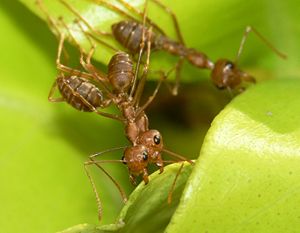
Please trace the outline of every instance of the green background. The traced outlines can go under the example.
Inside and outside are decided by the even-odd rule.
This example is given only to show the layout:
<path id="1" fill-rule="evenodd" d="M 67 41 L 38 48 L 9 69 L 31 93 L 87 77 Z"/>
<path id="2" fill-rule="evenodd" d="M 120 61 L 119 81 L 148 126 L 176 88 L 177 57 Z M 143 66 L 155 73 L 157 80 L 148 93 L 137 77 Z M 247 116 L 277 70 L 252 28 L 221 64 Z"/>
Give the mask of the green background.
<path id="1" fill-rule="evenodd" d="M 57 43 L 55 38 L 44 23 L 19 2 L 4 0 L 0 4 L 0 26 L 2 31 L 0 39 L 1 53 L 0 118 L 1 133 L 0 176 L 1 185 L 0 200 L 1 204 L 0 225 L 3 232 L 55 232 L 80 223 L 97 223 L 96 206 L 93 193 L 83 169 L 83 163 L 89 154 L 109 148 L 126 144 L 121 124 L 90 114 L 80 113 L 64 104 L 50 104 L 47 100 L 47 95 L 56 75 L 55 62 Z M 278 48 L 289 56 L 287 61 L 280 60 L 254 36 L 250 36 L 239 64 L 261 81 L 267 79 L 278 79 L 299 78 L 299 42 L 300 34 L 298 1 L 273 2 L 269 1 L 256 1 L 246 2 L 237 0 L 225 1 L 200 2 L 196 1 L 163 1 L 172 7 L 177 15 L 187 44 L 206 52 L 214 60 L 220 57 L 226 57 L 234 59 L 241 37 L 246 25 L 253 25 Z M 151 110 L 150 123 L 153 128 L 158 128 L 163 133 L 168 148 L 193 158 L 197 157 L 206 131 L 213 117 L 224 105 L 229 98 L 228 93 L 218 93 L 208 81 L 208 73 L 199 71 L 186 64 L 183 77 L 184 81 L 193 80 L 193 85 L 186 84 L 181 87 L 184 96 L 175 100 L 180 100 L 187 95 L 184 104 L 174 103 L 172 111 L 178 114 L 185 110 L 184 124 L 176 124 L 165 114 L 159 117 L 160 111 L 159 106 Z M 113 222 L 122 206 L 121 200 L 116 190 L 105 177 L 95 171 L 95 177 L 101 191 L 104 207 L 104 218 L 102 223 L 109 223 Z M 126 168 L 112 164 L 109 168 L 128 193 L 132 188 L 129 183 Z M 171 23 L 168 18 L 150 8 L 150 16 L 161 22 L 165 29 L 172 34 Z M 163 60 L 162 64 L 169 64 L 174 59 L 167 57 L 158 58 Z M 163 95 L 159 99 L 164 103 L 167 93 L 162 91 Z M 115 154 L 115 158 L 120 158 L 121 154 Z M 162 56 L 155 53 L 153 58 Z"/>

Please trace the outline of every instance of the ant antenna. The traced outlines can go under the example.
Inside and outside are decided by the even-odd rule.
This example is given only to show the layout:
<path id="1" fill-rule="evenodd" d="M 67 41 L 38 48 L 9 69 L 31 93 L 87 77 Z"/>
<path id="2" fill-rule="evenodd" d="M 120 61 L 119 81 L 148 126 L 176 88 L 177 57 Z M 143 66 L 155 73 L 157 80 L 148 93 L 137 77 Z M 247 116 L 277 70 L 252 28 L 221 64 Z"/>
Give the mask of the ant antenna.
<path id="1" fill-rule="evenodd" d="M 178 159 L 183 162 L 182 163 L 176 174 L 175 178 L 170 189 L 170 190 L 168 194 L 168 198 L 167 200 L 168 204 L 171 204 L 172 200 L 172 195 L 175 188 L 175 185 L 184 165 L 185 160 L 186 161 L 192 165 L 194 165 L 194 163 L 193 161 L 186 158 L 174 152 L 168 150 L 164 148 L 163 147 L 162 151 L 177 159 Z"/>
<path id="2" fill-rule="evenodd" d="M 253 27 L 251 26 L 247 26 L 244 32 L 244 34 L 241 41 L 235 61 L 235 64 L 237 64 L 244 47 L 245 42 L 248 37 L 250 32 L 254 32 L 257 37 L 268 47 L 278 56 L 283 59 L 286 59 L 287 57 L 288 56 L 281 52 L 277 49 L 264 37 Z"/>
<path id="3" fill-rule="evenodd" d="M 180 161 L 186 161 L 190 163 L 190 164 L 194 164 L 194 162 L 192 160 L 188 159 L 185 157 L 180 155 L 165 148 L 163 148 L 162 151 L 175 158 L 179 160 Z"/>

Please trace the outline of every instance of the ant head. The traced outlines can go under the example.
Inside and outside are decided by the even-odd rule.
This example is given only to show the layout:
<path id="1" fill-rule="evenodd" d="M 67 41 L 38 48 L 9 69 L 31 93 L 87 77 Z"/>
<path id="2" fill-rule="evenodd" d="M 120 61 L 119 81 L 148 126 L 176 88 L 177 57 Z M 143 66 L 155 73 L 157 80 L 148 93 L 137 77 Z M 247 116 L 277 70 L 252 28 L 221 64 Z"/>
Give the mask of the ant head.
<path id="1" fill-rule="evenodd" d="M 149 151 L 147 147 L 143 145 L 137 145 L 135 146 L 127 147 L 124 152 L 124 156 L 122 158 L 123 163 L 128 167 L 130 174 L 137 176 L 143 173 L 145 168 L 147 168 L 148 164 Z"/>
<path id="2" fill-rule="evenodd" d="M 229 60 L 225 59 L 219 59 L 215 64 L 215 65 L 212 71 L 211 76 L 213 83 L 220 89 L 230 88 L 234 88 L 238 86 L 242 81 L 243 80 L 251 82 L 255 82 L 255 80 L 253 77 L 237 68 L 235 64 Z"/>
<path id="3" fill-rule="evenodd" d="M 155 130 L 149 130 L 140 134 L 137 141 L 139 143 L 137 144 L 142 144 L 147 146 L 148 147 L 153 147 L 161 150 L 163 147 L 163 140 L 161 135 L 159 131 Z"/>
<path id="4" fill-rule="evenodd" d="M 127 53 L 121 52 L 117 52 L 111 59 L 108 65 L 108 78 L 114 90 L 118 93 L 120 93 L 127 92 L 131 84 L 134 77 L 133 65 L 132 61 Z"/>
<path id="5" fill-rule="evenodd" d="M 148 148 L 149 154 L 149 162 L 152 163 L 160 163 L 161 159 L 161 153 L 163 149 L 163 140 L 161 135 L 159 131 L 155 130 L 149 130 L 140 134 L 137 140 L 137 143 L 143 145 L 144 145 Z"/>

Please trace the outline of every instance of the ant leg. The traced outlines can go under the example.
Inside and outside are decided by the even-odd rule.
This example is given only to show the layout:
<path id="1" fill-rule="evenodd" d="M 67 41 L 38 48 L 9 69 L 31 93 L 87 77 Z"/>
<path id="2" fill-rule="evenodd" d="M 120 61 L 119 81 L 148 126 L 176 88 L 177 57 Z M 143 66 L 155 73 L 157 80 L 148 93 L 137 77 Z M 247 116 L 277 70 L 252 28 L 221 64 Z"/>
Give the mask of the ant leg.
<path id="1" fill-rule="evenodd" d="M 182 162 L 180 167 L 177 172 L 172 184 L 168 194 L 168 198 L 167 200 L 168 204 L 171 204 L 172 200 L 172 195 L 174 191 L 175 187 L 175 185 L 184 165 L 184 162 Z"/>
<path id="2" fill-rule="evenodd" d="M 103 85 L 107 92 L 109 89 L 104 83 L 108 82 L 106 75 L 107 74 L 105 74 L 94 67 L 91 63 L 91 59 L 95 51 L 96 47 L 95 43 L 91 40 L 91 38 L 87 35 L 79 21 L 75 20 L 75 22 L 78 26 L 89 42 L 91 46 L 90 50 L 87 54 L 86 61 L 84 61 L 84 56 L 85 52 L 84 51 L 77 40 L 75 38 L 65 23 L 63 23 L 72 39 L 78 48 L 80 52 L 80 63 L 85 70 L 90 73 L 94 76 L 94 80 L 99 82 Z"/>
<path id="3" fill-rule="evenodd" d="M 48 97 L 48 101 L 53 102 L 63 102 L 65 101 L 63 97 L 54 98 L 53 96 L 55 91 L 57 88 L 57 82 L 55 81 L 52 86 L 49 93 Z"/>
<path id="4" fill-rule="evenodd" d="M 244 32 L 239 48 L 236 58 L 235 63 L 237 64 L 238 61 L 243 50 L 245 42 L 248 37 L 250 32 L 254 32 L 257 37 L 268 47 L 276 54 L 283 59 L 286 59 L 287 57 L 286 55 L 278 50 L 264 37 L 254 28 L 251 26 L 247 26 Z"/>
<path id="5" fill-rule="evenodd" d="M 145 26 L 147 11 L 147 6 L 148 0 L 145 0 L 145 2 L 143 14 L 143 25 L 142 36 L 142 40 L 140 44 L 140 49 L 137 62 L 136 67 L 134 78 L 132 84 L 132 88 L 131 88 L 129 97 L 131 98 L 133 95 L 135 91 L 135 88 L 136 84 L 142 57 L 145 45 L 145 39 L 146 30 Z M 148 71 L 149 62 L 151 43 L 151 39 L 152 29 L 151 26 L 147 32 L 148 39 L 147 42 L 148 49 L 147 47 L 147 61 L 145 67 L 144 65 L 143 75 L 144 76 L 141 76 L 146 78 L 146 75 Z M 142 87 L 140 91 L 142 92 L 144 83 L 142 83 Z M 134 98 L 134 103 L 136 99 L 137 98 Z M 146 82 L 144 81 L 140 80 L 142 81 L 140 82 Z"/>
<path id="6" fill-rule="evenodd" d="M 59 42 L 58 51 L 56 61 L 56 65 L 58 70 L 71 74 L 82 77 L 88 79 L 94 79 L 94 77 L 90 74 L 74 69 L 68 67 L 62 64 L 61 63 L 61 55 L 63 48 L 64 41 L 65 39 L 65 35 L 63 34 L 61 34 Z"/>
<path id="7" fill-rule="evenodd" d="M 90 30 L 96 34 L 103 36 L 112 36 L 111 33 L 106 32 L 97 30 L 93 28 L 93 26 L 80 14 L 77 10 L 64 0 L 58 0 L 67 8 L 86 25 L 88 28 Z"/>
<path id="8" fill-rule="evenodd" d="M 67 25 L 65 25 L 72 39 L 78 48 L 80 52 L 80 63 L 85 70 L 94 75 L 96 79 L 95 80 L 101 82 L 99 83 L 108 82 L 106 75 L 107 74 L 105 74 L 94 67 L 91 63 L 91 59 L 95 51 L 96 47 L 96 46 L 88 35 L 87 35 L 79 21 L 75 20 L 75 22 L 78 26 L 89 42 L 91 47 L 88 53 L 87 54 L 86 61 L 84 61 L 84 55 L 85 53 L 81 47 L 78 42 L 68 28 Z M 104 87 L 108 90 L 107 86 Z"/>
<path id="9" fill-rule="evenodd" d="M 94 2 L 94 3 L 108 8 L 116 12 L 125 17 L 130 19 L 131 20 L 136 21 L 136 19 L 120 8 L 110 3 L 108 2 L 110 1 L 100 0 L 90 0 L 88 1 Z"/>
<path id="10" fill-rule="evenodd" d="M 97 81 L 101 84 L 104 89 L 103 90 L 105 91 L 109 98 L 111 98 L 111 99 L 115 97 L 114 95 L 106 84 L 107 83 L 109 83 L 109 81 L 106 74 L 97 69 L 91 62 L 92 57 L 95 51 L 96 47 L 95 43 L 92 40 L 86 33 L 83 28 L 81 24 L 77 21 L 76 23 L 77 23 L 83 34 L 84 34 L 91 45 L 91 48 L 87 55 L 86 60 L 87 61 L 84 61 L 84 57 L 82 49 L 79 47 L 81 55 L 80 56 L 80 62 L 83 68 L 93 75 L 94 76 L 96 81 Z M 79 45 L 73 36 L 73 39 L 77 44 L 78 47 Z"/>
<path id="11" fill-rule="evenodd" d="M 155 98 L 157 94 L 162 82 L 164 81 L 166 76 L 165 76 L 163 72 L 162 75 L 159 80 L 156 87 L 153 92 L 153 93 L 149 98 L 148 96 L 148 100 L 139 108 L 138 109 L 137 113 L 136 114 L 137 119 L 143 111 L 148 107 Z"/>
<path id="12" fill-rule="evenodd" d="M 181 32 L 177 18 L 175 14 L 170 8 L 166 6 L 162 3 L 161 2 L 160 0 L 150 0 L 155 3 L 163 9 L 171 16 L 174 26 L 179 42 L 183 44 L 184 46 L 185 44 L 185 43 Z"/>
<path id="13" fill-rule="evenodd" d="M 92 186 L 92 188 L 96 198 L 97 207 L 98 211 L 98 220 L 101 221 L 102 217 L 103 210 L 101 200 L 99 195 L 94 181 L 90 173 L 87 168 L 87 166 L 88 165 L 84 164 L 84 168 L 87 176 Z"/>
<path id="14" fill-rule="evenodd" d="M 143 171 L 143 180 L 145 184 L 148 184 L 149 180 L 148 176 L 148 172 L 146 168 L 144 168 Z"/>
<path id="15" fill-rule="evenodd" d="M 137 185 L 136 178 L 134 175 L 130 174 L 129 177 L 130 181 L 133 186 L 136 186 Z"/>
<path id="16" fill-rule="evenodd" d="M 49 13 L 46 9 L 44 5 L 42 0 L 36 0 L 35 3 L 45 15 L 47 20 L 46 21 L 49 27 L 49 28 L 53 28 L 54 31 L 57 36 L 61 35 L 61 33 L 58 26 L 57 25 L 57 21 L 56 23 L 52 16 L 51 17 Z M 66 61 L 70 60 L 69 59 L 69 55 L 65 49 L 63 47 L 64 58 L 65 56 Z M 58 40 L 59 42 L 59 39 Z"/>
<path id="17" fill-rule="evenodd" d="M 151 0 L 155 3 L 160 7 L 164 9 L 167 13 L 171 15 L 176 33 L 179 41 L 184 45 L 185 44 L 184 41 L 182 34 L 180 30 L 177 18 L 174 12 L 169 8 L 163 4 L 158 0 Z M 176 72 L 176 79 L 174 87 L 171 87 L 168 85 L 167 84 L 168 88 L 172 94 L 172 95 L 176 95 L 178 94 L 178 90 L 180 78 L 180 73 L 183 63 L 184 58 L 180 58 L 180 59 L 175 66 Z M 141 12 L 132 6 L 128 3 L 123 0 L 117 0 L 121 3 L 128 9 L 131 11 L 133 11 L 138 14 L 144 16 Z M 147 15 L 145 20 L 152 26 L 157 29 L 153 24 L 152 22 L 150 23 L 148 22 L 149 18 L 148 19 Z M 145 2 L 145 6 L 146 8 L 147 1 Z M 158 31 L 162 31 L 161 29 Z M 161 34 L 166 34 L 164 33 L 163 33 Z"/>
<path id="18" fill-rule="evenodd" d="M 60 2 L 72 12 L 78 19 L 82 21 L 91 32 L 85 32 L 85 30 L 83 30 L 83 31 L 99 43 L 109 48 L 115 52 L 116 52 L 119 50 L 114 47 L 106 42 L 100 39 L 96 36 L 94 34 L 102 36 L 112 36 L 112 34 L 107 32 L 100 31 L 96 29 L 80 14 L 77 10 L 64 0 L 60 0 Z"/>
<path id="19" fill-rule="evenodd" d="M 175 158 L 180 161 L 186 161 L 191 164 L 193 165 L 194 163 L 192 160 L 188 159 L 185 157 L 180 155 L 165 148 L 163 148 L 162 151 L 166 153 L 174 158 Z"/>
<path id="20" fill-rule="evenodd" d="M 35 3 L 45 15 L 47 19 L 47 22 L 50 28 L 53 28 L 56 32 L 58 36 L 60 33 L 60 31 L 54 19 L 53 19 L 45 8 L 42 0 L 36 0 Z"/>
<path id="21" fill-rule="evenodd" d="M 140 105 L 139 104 L 140 99 L 142 95 L 144 88 L 148 73 L 150 60 L 151 46 L 151 44 L 150 40 L 148 40 L 147 45 L 147 57 L 146 62 L 143 69 L 143 73 L 138 85 L 138 86 L 133 99 L 133 104 L 136 106 Z M 151 35 L 151 27 L 149 31 Z M 157 90 L 160 88 L 156 88 Z"/>
<path id="22" fill-rule="evenodd" d="M 141 106 L 137 112 L 137 116 L 138 116 L 149 106 L 156 96 L 161 85 L 166 79 L 170 73 L 174 69 L 171 69 L 167 74 L 166 76 L 163 71 L 159 71 L 161 76 L 160 77 L 156 87 L 153 93 L 144 104 L 142 107 Z M 168 83 L 166 84 L 171 90 L 171 88 Z M 173 87 L 171 91 L 173 91 L 176 87 L 177 86 Z M 139 100 L 138 98 L 136 106 L 138 106 L 138 102 Z M 142 91 L 138 90 L 137 93 Z M 143 76 L 142 78 L 141 82 L 143 80 Z M 181 61 L 183 62 L 183 58 Z M 141 95 L 140 93 L 139 97 L 140 99 L 140 95 Z M 175 93 L 177 94 L 176 91 Z"/>
<path id="23" fill-rule="evenodd" d="M 123 149 L 124 149 L 128 146 L 120 146 L 122 147 L 117 147 L 108 149 L 91 155 L 89 157 L 90 161 L 94 161 L 93 162 L 93 164 L 94 164 L 104 172 L 112 181 L 115 184 L 119 191 L 121 195 L 124 202 L 124 204 L 127 200 L 127 198 L 125 192 L 113 177 L 108 174 L 98 163 L 99 163 L 99 161 L 95 161 L 94 158 L 98 156 L 100 156 L 106 153 Z M 124 162 L 121 160 L 114 160 L 114 162 Z M 108 160 L 103 160 L 100 162 L 104 163 L 104 162 L 108 162 Z M 92 162 L 88 162 L 90 163 Z"/>
<path id="24" fill-rule="evenodd" d="M 91 74 L 91 79 L 102 85 L 104 89 L 103 89 L 108 95 L 112 99 L 113 95 L 105 83 L 108 82 L 108 81 L 105 74 L 96 69 L 90 62 L 90 60 L 95 50 L 95 45 L 92 41 L 88 36 L 86 36 L 88 41 L 90 42 L 91 46 L 90 52 L 88 53 L 87 62 L 84 61 L 84 53 L 85 53 L 80 45 L 71 32 L 69 28 L 65 23 L 61 17 L 60 20 L 65 28 L 68 32 L 73 41 L 80 52 L 80 63 L 85 70 Z M 81 25 L 77 21 L 74 23 L 77 23 L 83 34 L 86 35 Z M 59 52 L 60 54 L 60 49 Z"/>
<path id="25" fill-rule="evenodd" d="M 93 160 L 90 156 L 90 161 L 85 162 L 84 164 L 84 168 L 87 175 L 92 186 L 93 191 L 96 197 L 97 206 L 98 210 L 98 217 L 99 221 L 101 221 L 103 209 L 102 208 L 101 200 L 99 194 L 97 190 L 96 185 L 89 171 L 88 170 L 87 166 L 95 164 L 100 170 L 104 172 L 105 176 L 106 174 L 110 180 L 114 183 L 118 190 L 121 196 L 124 203 L 128 202 L 127 201 L 127 198 L 125 193 L 124 191 L 115 179 L 98 163 L 118 162 L 123 162 L 120 160 L 109 160 L 97 161 Z"/>
<path id="26" fill-rule="evenodd" d="M 167 78 L 175 69 L 175 84 L 173 86 L 167 82 L 166 81 L 166 85 L 168 89 L 173 96 L 177 96 L 178 95 L 178 91 L 180 83 L 180 75 L 182 67 L 184 60 L 184 59 L 185 58 L 181 57 L 174 67 L 169 70 L 166 76 Z"/>
<path id="27" fill-rule="evenodd" d="M 104 6 L 116 12 L 125 17 L 131 19 L 129 20 L 137 21 L 135 18 L 120 8 L 112 4 L 107 1 L 101 0 L 89 0 L 99 5 L 100 5 Z M 141 16 L 143 16 L 143 12 L 140 11 L 132 6 L 128 3 L 123 0 L 116 0 L 120 3 L 126 8 L 130 11 L 135 13 Z M 146 20 L 149 25 L 150 25 L 162 34 L 165 35 L 164 31 L 156 24 L 153 22 L 146 16 Z M 149 0 L 144 0 L 147 1 Z"/>
<path id="28" fill-rule="evenodd" d="M 171 93 L 175 96 L 178 95 L 178 90 L 180 82 L 180 75 L 182 67 L 184 61 L 185 60 L 181 57 L 176 65 L 176 78 L 174 86 Z"/>

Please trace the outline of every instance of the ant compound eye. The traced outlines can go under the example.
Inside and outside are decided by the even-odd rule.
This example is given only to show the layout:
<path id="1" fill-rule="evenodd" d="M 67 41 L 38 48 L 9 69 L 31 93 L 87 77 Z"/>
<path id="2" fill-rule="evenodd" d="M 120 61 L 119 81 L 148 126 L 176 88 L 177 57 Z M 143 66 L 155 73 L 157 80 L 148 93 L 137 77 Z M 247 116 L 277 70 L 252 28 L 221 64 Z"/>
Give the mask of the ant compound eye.
<path id="1" fill-rule="evenodd" d="M 143 159 L 145 162 L 148 158 L 148 153 L 149 152 L 145 151 L 143 153 Z"/>
<path id="2" fill-rule="evenodd" d="M 123 164 L 125 164 L 126 166 L 127 163 L 125 159 L 125 156 L 122 156 L 121 161 L 122 159 Z"/>
<path id="3" fill-rule="evenodd" d="M 157 145 L 159 145 L 161 140 L 159 135 L 155 135 L 154 138 L 154 143 Z"/>
<path id="4" fill-rule="evenodd" d="M 231 70 L 234 69 L 235 66 L 234 63 L 233 63 L 229 61 L 227 61 L 225 65 L 225 69 L 227 70 Z"/>

